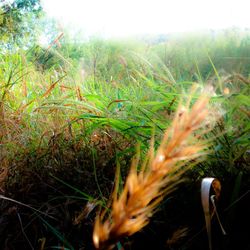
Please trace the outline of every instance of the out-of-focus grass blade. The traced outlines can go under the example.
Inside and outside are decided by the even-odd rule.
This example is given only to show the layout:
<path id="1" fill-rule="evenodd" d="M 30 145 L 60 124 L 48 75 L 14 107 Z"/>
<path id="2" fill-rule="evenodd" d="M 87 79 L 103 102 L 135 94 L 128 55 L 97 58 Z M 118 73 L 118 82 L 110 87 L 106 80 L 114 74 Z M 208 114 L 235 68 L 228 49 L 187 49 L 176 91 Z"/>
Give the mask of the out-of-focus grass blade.
<path id="1" fill-rule="evenodd" d="M 76 192 L 80 194 L 88 201 L 93 201 L 94 199 L 94 198 L 85 193 L 78 189 L 74 187 L 60 179 L 51 174 L 50 175 L 50 176 L 60 182 L 66 186 L 70 188 Z"/>
<path id="2" fill-rule="evenodd" d="M 74 250 L 74 248 L 60 232 L 55 228 L 51 225 L 45 220 L 39 216 L 39 217 L 43 222 L 50 230 L 57 238 L 71 250 Z"/>

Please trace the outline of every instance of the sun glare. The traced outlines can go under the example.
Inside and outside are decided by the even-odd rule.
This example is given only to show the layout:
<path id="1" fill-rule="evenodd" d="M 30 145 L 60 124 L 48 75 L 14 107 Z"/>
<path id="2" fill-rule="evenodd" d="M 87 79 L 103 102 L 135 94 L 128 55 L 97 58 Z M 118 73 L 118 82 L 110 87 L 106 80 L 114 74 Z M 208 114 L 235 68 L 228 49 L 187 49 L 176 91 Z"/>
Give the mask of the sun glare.
<path id="1" fill-rule="evenodd" d="M 63 0 L 42 0 L 43 6 L 48 15 L 59 20 L 63 26 L 71 24 L 71 26 L 81 30 L 86 34 L 99 34 L 114 37 L 119 37 L 140 34 L 159 34 L 173 32 L 179 32 L 194 31 L 208 29 L 217 29 L 233 27 L 250 28 L 250 21 L 248 13 L 248 0 L 240 0 L 236 1 L 226 0 L 177 0 L 173 1 L 163 0 L 94 0 L 73 0 L 69 1 Z"/>

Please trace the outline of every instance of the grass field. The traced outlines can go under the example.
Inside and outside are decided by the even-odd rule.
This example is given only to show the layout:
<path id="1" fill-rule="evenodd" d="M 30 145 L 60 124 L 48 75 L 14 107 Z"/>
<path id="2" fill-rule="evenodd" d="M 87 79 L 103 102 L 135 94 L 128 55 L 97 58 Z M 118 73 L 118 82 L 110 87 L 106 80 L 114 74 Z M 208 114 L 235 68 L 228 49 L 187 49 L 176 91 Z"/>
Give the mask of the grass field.
<path id="1" fill-rule="evenodd" d="M 203 177 L 215 177 L 221 181 L 222 187 L 221 199 L 218 203 L 218 209 L 228 235 L 223 237 L 216 220 L 212 220 L 214 249 L 249 249 L 247 215 L 249 208 L 249 133 L 250 39 L 250 32 L 231 29 L 216 33 L 192 34 L 184 36 L 174 35 L 159 37 L 142 38 L 138 40 L 119 41 L 94 38 L 84 42 L 62 34 L 55 36 L 51 43 L 45 47 L 33 44 L 27 48 L 15 47 L 10 49 L 1 46 L 0 69 L 0 199 L 0 249 L 95 249 L 92 240 L 93 228 L 106 249 L 110 243 L 120 249 L 176 249 L 208 249 L 205 222 L 200 199 L 200 182 Z M 161 156 L 153 153 L 154 149 L 168 150 L 167 143 L 173 152 L 165 155 L 172 161 L 166 161 L 166 166 L 173 169 L 152 183 L 161 183 L 155 192 L 141 190 L 140 198 L 153 193 L 147 204 L 151 208 L 143 212 L 146 217 L 153 215 L 150 224 L 143 229 L 144 221 L 133 229 L 119 233 L 114 225 L 115 218 L 101 231 L 101 222 L 94 222 L 100 209 L 112 214 L 111 198 L 114 188 L 116 193 L 128 197 L 118 214 L 128 205 L 135 186 L 148 187 L 141 179 L 135 181 L 136 172 L 143 173 L 143 165 L 156 166 L 153 159 Z M 192 132 L 195 139 L 172 142 L 175 133 L 166 140 L 165 129 L 182 130 L 179 125 Z M 209 97 L 209 103 L 192 113 L 192 109 L 204 94 Z M 207 108 L 207 113 L 198 126 L 189 126 Z M 175 159 L 174 153 L 179 147 L 186 152 Z M 184 118 L 177 119 L 182 112 Z M 134 170 L 129 172 L 132 163 Z M 167 197 L 164 191 L 167 184 Z M 189 125 L 183 125 L 188 119 Z M 133 221 L 135 215 L 129 215 Z"/>

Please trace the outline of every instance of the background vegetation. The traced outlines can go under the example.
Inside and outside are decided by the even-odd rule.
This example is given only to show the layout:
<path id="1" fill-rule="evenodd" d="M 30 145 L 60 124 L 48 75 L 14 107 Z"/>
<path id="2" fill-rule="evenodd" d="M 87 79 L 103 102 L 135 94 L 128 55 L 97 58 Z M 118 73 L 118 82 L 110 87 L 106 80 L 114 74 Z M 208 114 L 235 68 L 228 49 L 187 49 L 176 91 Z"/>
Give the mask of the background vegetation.
<path id="1" fill-rule="evenodd" d="M 215 221 L 214 244 L 216 249 L 248 249 L 249 245 L 246 217 L 250 205 L 246 202 L 249 197 L 249 135 L 250 31 L 237 29 L 204 32 L 200 34 L 176 35 L 178 34 L 123 40 L 107 40 L 96 37 L 82 40 L 80 36 L 71 36 L 64 30 L 60 30 L 54 21 L 46 19 L 38 0 L 17 0 L 10 3 L 2 2 L 0 12 L 0 188 L 2 194 L 0 206 L 0 249 L 31 249 L 93 249 L 91 238 L 94 219 L 97 207 L 106 205 L 112 189 L 117 163 L 121 165 L 121 186 L 130 165 L 130 161 L 135 152 L 135 146 L 139 143 L 143 157 L 149 146 L 149 142 L 155 130 L 156 148 L 160 142 L 164 131 L 169 126 L 179 102 L 187 97 L 194 83 L 200 92 L 206 87 L 210 85 L 211 104 L 214 108 L 215 125 L 207 138 L 214 138 L 206 161 L 199 164 L 188 173 L 186 184 L 164 201 L 148 228 L 121 243 L 127 249 L 140 249 L 151 244 L 153 249 L 206 249 L 204 224 L 199 199 L 199 184 L 202 177 L 209 176 L 217 177 L 222 183 L 223 191 L 219 209 L 229 236 L 222 238 Z M 47 44 L 38 42 L 46 36 Z M 196 100 L 200 94 L 195 94 L 192 101 Z"/>

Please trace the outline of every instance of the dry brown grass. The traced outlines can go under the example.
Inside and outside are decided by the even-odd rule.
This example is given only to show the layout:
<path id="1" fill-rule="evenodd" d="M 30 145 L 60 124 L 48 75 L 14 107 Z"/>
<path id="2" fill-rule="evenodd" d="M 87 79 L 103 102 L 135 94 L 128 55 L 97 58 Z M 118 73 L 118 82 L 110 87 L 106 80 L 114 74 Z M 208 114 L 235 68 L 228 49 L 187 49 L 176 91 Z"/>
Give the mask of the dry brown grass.
<path id="1" fill-rule="evenodd" d="M 181 181 L 181 176 L 195 161 L 199 157 L 204 154 L 204 149 L 207 147 L 205 141 L 201 139 L 200 135 L 208 131 L 200 130 L 203 125 L 207 127 L 205 120 L 208 114 L 207 106 L 209 99 L 206 97 L 201 97 L 189 110 L 190 100 L 184 109 L 182 106 L 178 110 L 170 128 L 166 131 L 156 154 L 154 152 L 154 144 L 153 139 L 146 160 L 143 162 L 139 172 L 137 171 L 140 163 L 139 154 L 134 158 L 129 175 L 128 174 L 124 188 L 118 197 L 118 177 L 116 181 L 116 186 L 113 194 L 111 212 L 106 219 L 106 211 L 97 216 L 94 227 L 93 238 L 94 245 L 98 249 L 112 249 L 115 245 L 122 237 L 129 236 L 139 231 L 148 223 L 150 218 L 165 195 L 170 193 Z"/>

